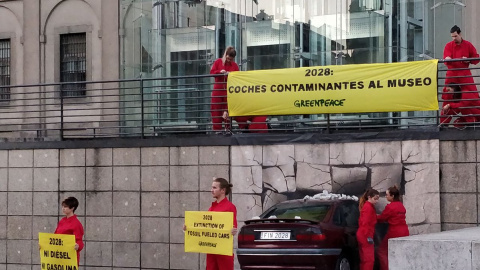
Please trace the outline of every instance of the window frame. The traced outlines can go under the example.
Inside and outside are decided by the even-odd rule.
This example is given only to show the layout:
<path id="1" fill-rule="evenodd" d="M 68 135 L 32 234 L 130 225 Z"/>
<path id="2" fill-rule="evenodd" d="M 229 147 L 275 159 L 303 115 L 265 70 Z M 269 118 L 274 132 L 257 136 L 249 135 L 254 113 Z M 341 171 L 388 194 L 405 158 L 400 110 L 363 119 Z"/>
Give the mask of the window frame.
<path id="1" fill-rule="evenodd" d="M 63 26 L 54 28 L 54 57 L 53 61 L 54 77 L 54 82 L 60 82 L 61 72 L 61 51 L 60 36 L 66 34 L 86 33 L 86 60 L 85 64 L 86 70 L 86 81 L 92 81 L 92 39 L 93 25 L 75 25 L 73 26 Z M 74 104 L 79 102 L 82 103 L 91 101 L 92 97 L 89 93 L 91 92 L 92 88 L 92 84 L 87 83 L 85 91 L 86 91 L 86 95 L 82 96 L 77 96 L 71 97 L 62 95 L 62 90 L 60 85 L 57 86 L 55 93 L 56 98 L 61 99 L 67 104 Z"/>
<path id="2" fill-rule="evenodd" d="M 74 33 L 60 34 L 60 68 L 60 82 L 62 83 L 60 86 L 60 93 L 63 98 L 81 98 L 87 96 L 87 90 L 86 83 L 79 83 L 77 82 L 87 81 L 86 77 L 87 69 L 86 60 L 87 62 L 87 35 L 84 31 L 79 33 Z M 76 80 L 67 80 L 63 78 L 69 75 L 73 76 Z M 72 50 L 71 46 L 76 46 L 76 52 L 67 52 Z M 62 84 L 66 82 L 72 82 L 72 84 Z M 85 77 L 81 79 L 77 77 Z"/>
<path id="3" fill-rule="evenodd" d="M 0 104 L 9 103 L 11 100 L 11 87 L 4 87 L 2 86 L 6 85 L 10 86 L 13 85 L 12 80 L 12 52 L 12 39 L 8 37 L 3 39 L 1 35 L 0 37 L 0 43 L 5 42 L 8 44 L 6 48 L 8 51 L 7 65 L 3 66 L 0 63 L 0 68 L 2 67 L 6 67 L 7 73 L 5 77 L 8 77 L 8 83 L 6 84 L 2 84 L 2 80 L 0 80 Z M 0 71 L 0 78 L 2 78 L 4 74 L 3 75 Z M 0 45 L 0 50 L 4 48 Z M 0 53 L 0 57 L 4 54 Z M 5 94 L 4 91 L 8 91 Z M 0 58 L 0 59 L 4 59 L 5 58 Z"/>

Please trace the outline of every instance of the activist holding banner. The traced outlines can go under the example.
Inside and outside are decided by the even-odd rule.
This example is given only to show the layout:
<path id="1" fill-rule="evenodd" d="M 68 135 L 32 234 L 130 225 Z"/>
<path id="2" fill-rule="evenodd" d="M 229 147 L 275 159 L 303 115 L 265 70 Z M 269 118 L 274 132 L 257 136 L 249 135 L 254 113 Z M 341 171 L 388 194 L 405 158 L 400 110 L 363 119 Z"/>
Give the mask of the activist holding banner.
<path id="1" fill-rule="evenodd" d="M 83 249 L 84 245 L 83 240 L 84 230 L 82 225 L 74 213 L 77 208 L 78 208 L 79 204 L 78 200 L 74 197 L 69 197 L 62 201 L 62 211 L 65 217 L 60 220 L 55 231 L 55 234 L 69 234 L 75 236 L 75 244 L 74 248 L 77 252 L 77 263 L 79 264 L 80 255 L 80 251 Z"/>
<path id="2" fill-rule="evenodd" d="M 236 235 L 237 231 L 237 212 L 236 208 L 234 204 L 230 202 L 226 196 L 230 194 L 232 189 L 233 185 L 229 183 L 226 179 L 222 178 L 214 178 L 211 188 L 211 192 L 212 196 L 215 200 L 211 205 L 208 211 L 213 212 L 233 212 L 233 228 L 231 231 L 231 235 Z M 232 252 L 232 255 L 207 254 L 206 259 L 206 270 L 234 270 L 234 257 Z M 184 232 L 188 230 L 185 224 L 183 227 Z"/>
<path id="3" fill-rule="evenodd" d="M 218 59 L 214 62 L 210 72 L 210 74 L 223 74 L 226 76 L 219 76 L 215 77 L 215 82 L 211 97 L 211 112 L 213 131 L 222 131 L 222 122 L 225 126 L 225 129 L 230 130 L 230 125 L 228 117 L 228 111 L 227 98 L 226 85 L 228 77 L 228 72 L 239 71 L 239 67 L 234 61 L 236 54 L 234 47 L 228 46 L 225 51 L 223 57 Z"/>
<path id="4" fill-rule="evenodd" d="M 444 62 L 448 69 L 446 74 L 445 85 L 447 85 L 453 81 L 456 81 L 460 84 L 462 84 L 462 91 L 472 93 L 474 98 L 480 98 L 471 72 L 468 68 L 471 64 L 475 65 L 479 63 L 479 60 L 473 60 L 471 61 L 466 61 Z M 480 56 L 473 44 L 466 40 L 464 40 L 461 34 L 461 29 L 456 25 L 450 29 L 452 41 L 447 43 L 445 46 L 443 56 L 445 60 L 454 59 L 477 58 Z"/>

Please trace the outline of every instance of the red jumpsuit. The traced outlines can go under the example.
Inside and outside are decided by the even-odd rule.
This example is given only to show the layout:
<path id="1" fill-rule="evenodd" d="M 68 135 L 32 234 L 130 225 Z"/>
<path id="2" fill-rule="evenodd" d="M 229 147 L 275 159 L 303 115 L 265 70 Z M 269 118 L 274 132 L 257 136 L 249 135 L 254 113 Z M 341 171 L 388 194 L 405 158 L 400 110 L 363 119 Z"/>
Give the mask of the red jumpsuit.
<path id="1" fill-rule="evenodd" d="M 388 270 L 388 240 L 391 238 L 403 237 L 409 235 L 409 231 L 408 227 L 406 223 L 406 209 L 400 201 L 393 201 L 385 207 L 384 211 L 379 215 L 378 214 L 377 220 L 380 222 L 388 222 L 389 225 L 388 230 L 379 247 L 377 253 L 379 259 L 380 265 L 380 270 Z"/>
<path id="2" fill-rule="evenodd" d="M 359 227 L 356 235 L 359 248 L 360 260 L 360 270 L 373 270 L 375 260 L 374 249 L 374 243 L 367 243 L 367 238 L 371 238 L 373 240 L 375 228 L 377 221 L 377 217 L 374 205 L 367 201 L 366 201 L 362 208 L 360 212 Z"/>
<path id="3" fill-rule="evenodd" d="M 229 129 L 230 127 L 228 122 L 223 119 L 223 113 L 228 110 L 226 85 L 227 81 L 227 76 L 216 76 L 215 79 L 214 90 L 213 88 L 211 99 L 211 113 L 213 128 L 213 130 L 222 130 L 222 123 L 225 121 L 225 127 Z M 236 63 L 232 61 L 223 65 L 222 58 L 218 58 L 214 63 L 211 69 L 210 74 L 221 74 L 220 71 L 224 70 L 228 72 L 239 71 L 239 67 Z"/>
<path id="4" fill-rule="evenodd" d="M 226 255 L 208 254 L 206 256 L 206 270 L 234 270 L 234 258 L 233 254 L 230 256 Z M 237 217 L 236 219 L 237 211 L 235 205 L 225 198 L 218 203 L 214 201 L 208 211 L 221 212 L 233 212 L 233 224 L 234 228 L 237 228 Z"/>
<path id="5" fill-rule="evenodd" d="M 235 117 L 236 122 L 239 124 L 239 128 L 245 130 L 248 128 L 250 132 L 257 133 L 267 133 L 268 131 L 268 127 L 266 123 L 267 116 L 238 116 L 240 117 Z M 247 121 L 250 121 L 250 124 L 247 124 Z"/>
<path id="6" fill-rule="evenodd" d="M 70 217 L 69 218 L 65 217 L 60 220 L 54 233 L 57 234 L 68 234 L 73 235 L 75 236 L 75 240 L 79 247 L 77 251 L 77 261 L 78 265 L 79 263 L 80 256 L 79 255 L 84 246 L 83 240 L 84 230 L 82 225 L 78 219 L 76 215 L 74 215 Z"/>
<path id="7" fill-rule="evenodd" d="M 464 57 L 471 58 L 478 58 L 479 56 L 475 47 L 469 42 L 465 40 L 461 40 L 463 41 L 458 45 L 453 41 L 447 43 L 444 50 L 444 58 L 449 57 L 453 59 L 460 59 Z M 467 63 L 460 61 L 456 62 L 445 62 L 445 64 L 449 70 L 447 71 L 446 76 L 445 85 L 448 85 L 451 81 L 457 82 L 460 84 L 473 84 L 474 82 L 473 77 L 459 78 L 450 78 L 453 76 L 472 76 L 471 71 L 467 69 L 465 70 L 450 70 L 452 69 L 465 68 L 469 67 L 470 63 Z M 462 86 L 462 91 L 477 91 L 476 85 L 466 85 Z M 470 64 L 477 65 L 480 61 L 472 61 Z M 477 99 L 479 96 L 478 92 L 472 92 Z"/>
<path id="8" fill-rule="evenodd" d="M 446 92 L 446 89 L 444 89 L 444 93 L 442 95 L 443 102 L 443 106 L 450 104 L 450 109 L 445 113 L 442 112 L 441 124 L 449 124 L 451 120 L 452 116 L 460 116 L 455 122 L 460 124 L 465 123 L 480 122 L 480 100 L 471 100 L 474 99 L 478 99 L 478 93 L 470 92 L 462 92 L 461 99 L 460 101 L 448 101 L 454 98 L 452 93 Z M 469 107 L 477 107 L 475 108 L 467 108 Z M 478 116 L 471 116 L 476 115 Z"/>

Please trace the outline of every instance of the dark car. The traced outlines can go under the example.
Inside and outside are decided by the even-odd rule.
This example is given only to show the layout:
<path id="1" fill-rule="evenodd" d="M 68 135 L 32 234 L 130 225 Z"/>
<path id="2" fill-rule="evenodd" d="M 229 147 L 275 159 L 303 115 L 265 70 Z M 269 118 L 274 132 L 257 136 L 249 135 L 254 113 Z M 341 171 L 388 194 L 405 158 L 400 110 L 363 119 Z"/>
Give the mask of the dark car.
<path id="1" fill-rule="evenodd" d="M 285 201 L 272 207 L 263 213 L 260 218 L 246 221 L 239 233 L 237 255 L 242 270 L 253 269 L 337 269 L 343 270 L 357 269 L 359 262 L 356 235 L 358 224 L 359 213 L 357 201 L 348 199 L 320 200 L 311 199 Z"/>

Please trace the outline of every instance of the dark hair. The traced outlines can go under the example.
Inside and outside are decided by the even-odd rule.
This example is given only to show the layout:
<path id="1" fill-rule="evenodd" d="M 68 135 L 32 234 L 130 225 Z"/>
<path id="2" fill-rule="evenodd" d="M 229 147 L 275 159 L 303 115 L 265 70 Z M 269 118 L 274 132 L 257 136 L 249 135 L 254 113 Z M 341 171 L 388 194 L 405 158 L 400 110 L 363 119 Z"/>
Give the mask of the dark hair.
<path id="1" fill-rule="evenodd" d="M 220 185 L 220 189 L 225 189 L 225 195 L 229 195 L 231 192 L 233 185 L 229 183 L 228 182 L 226 179 L 222 178 L 216 178 L 215 177 L 214 182 L 218 182 Z"/>
<path id="2" fill-rule="evenodd" d="M 371 188 L 368 188 L 362 196 L 359 201 L 359 209 L 361 210 L 363 207 L 365 203 L 368 199 L 369 197 L 373 197 L 380 194 L 379 193 L 377 190 L 376 190 L 370 187 Z"/>
<path id="3" fill-rule="evenodd" d="M 461 86 L 456 82 L 449 82 L 446 87 L 449 87 L 453 89 L 453 93 L 452 95 L 453 99 L 461 99 L 462 94 L 461 90 Z"/>
<path id="4" fill-rule="evenodd" d="M 393 200 L 396 201 L 400 201 L 400 192 L 397 186 L 395 185 L 389 188 L 388 189 L 389 195 L 392 196 L 393 196 Z"/>
<path id="5" fill-rule="evenodd" d="M 227 56 L 234 57 L 232 58 L 236 57 L 236 51 L 234 47 L 232 46 L 230 46 L 226 48 L 225 55 Z"/>
<path id="6" fill-rule="evenodd" d="M 450 33 L 455 33 L 455 31 L 458 35 L 459 34 L 461 33 L 461 29 L 456 25 L 455 25 L 451 28 Z"/>
<path id="7" fill-rule="evenodd" d="M 78 208 L 79 204 L 78 200 L 74 197 L 69 197 L 62 201 L 62 206 L 67 206 L 68 208 L 73 209 L 73 213 Z"/>

